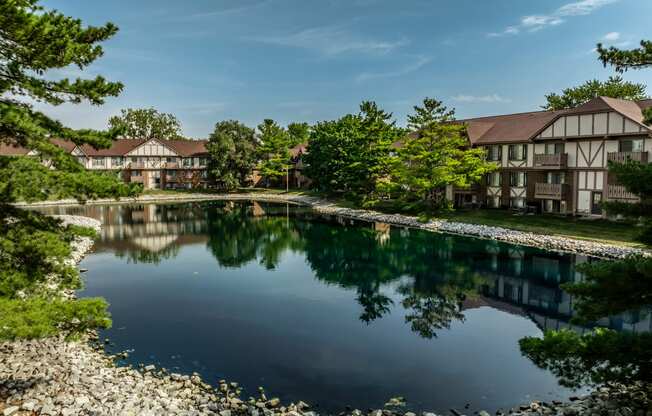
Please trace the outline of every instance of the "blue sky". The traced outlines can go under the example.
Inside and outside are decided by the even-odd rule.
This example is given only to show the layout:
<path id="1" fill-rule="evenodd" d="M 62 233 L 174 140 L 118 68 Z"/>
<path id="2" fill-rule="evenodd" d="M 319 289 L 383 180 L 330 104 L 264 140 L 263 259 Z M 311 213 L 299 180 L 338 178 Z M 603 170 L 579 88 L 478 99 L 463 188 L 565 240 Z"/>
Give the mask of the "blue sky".
<path id="1" fill-rule="evenodd" d="M 356 111 L 361 100 L 375 100 L 403 125 L 407 113 L 426 96 L 436 97 L 457 110 L 458 118 L 534 110 L 543 103 L 544 94 L 594 78 L 605 79 L 613 73 L 598 62 L 593 48 L 598 41 L 623 47 L 633 47 L 643 38 L 652 39 L 652 0 L 227 0 L 115 0 L 104 2 L 81 0 L 43 0 L 43 5 L 80 18 L 89 25 L 113 21 L 121 31 L 105 45 L 105 56 L 88 69 L 89 75 L 101 74 L 125 84 L 124 94 L 100 107 L 66 105 L 43 110 L 74 127 L 105 128 L 109 117 L 125 107 L 152 107 L 178 116 L 188 137 L 206 137 L 219 119 L 238 119 L 254 127 L 264 118 L 272 118 L 284 124 L 293 121 L 316 122 Z M 649 84 L 652 96 L 652 69 L 624 74 L 626 79 Z M 75 69 L 64 69 L 52 75 L 76 74 Z"/>

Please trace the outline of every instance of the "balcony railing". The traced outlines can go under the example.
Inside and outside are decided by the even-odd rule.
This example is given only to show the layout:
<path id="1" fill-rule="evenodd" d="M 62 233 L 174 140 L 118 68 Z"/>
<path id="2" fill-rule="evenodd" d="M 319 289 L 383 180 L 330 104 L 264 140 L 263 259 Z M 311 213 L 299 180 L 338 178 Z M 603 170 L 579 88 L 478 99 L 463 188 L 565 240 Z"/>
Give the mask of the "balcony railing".
<path id="1" fill-rule="evenodd" d="M 623 163 L 629 161 L 636 161 L 642 163 L 648 163 L 648 152 L 609 152 L 607 155 L 607 160 L 612 162 L 619 163 Z"/>
<path id="2" fill-rule="evenodd" d="M 557 168 L 567 168 L 567 153 L 560 153 L 556 154 L 534 154 L 534 167 Z"/>
<path id="3" fill-rule="evenodd" d="M 538 183 L 535 184 L 535 199 L 544 199 L 563 200 L 567 199 L 569 192 L 569 185 L 567 184 Z"/>
<path id="4" fill-rule="evenodd" d="M 607 194 L 608 199 L 627 200 L 639 200 L 638 196 L 632 193 L 627 191 L 625 187 L 621 185 L 608 185 Z"/>

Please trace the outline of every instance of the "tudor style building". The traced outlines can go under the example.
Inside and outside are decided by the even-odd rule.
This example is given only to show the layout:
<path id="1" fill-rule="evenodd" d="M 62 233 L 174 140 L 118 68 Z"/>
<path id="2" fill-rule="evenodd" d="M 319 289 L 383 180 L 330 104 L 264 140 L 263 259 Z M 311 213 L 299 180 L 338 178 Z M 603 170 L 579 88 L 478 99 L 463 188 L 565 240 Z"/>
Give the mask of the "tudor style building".
<path id="1" fill-rule="evenodd" d="M 125 182 L 135 182 L 143 184 L 144 189 L 160 189 L 205 188 L 208 184 L 208 174 L 207 170 L 208 154 L 205 145 L 208 141 L 202 140 L 193 140 L 123 139 L 115 140 L 110 148 L 98 150 L 89 145 L 78 146 L 68 141 L 53 139 L 52 142 L 63 148 L 72 155 L 88 170 L 120 172 Z M 12 155 L 19 156 L 24 155 L 35 156 L 35 153 L 22 148 L 0 144 L 0 155 Z"/>
<path id="2" fill-rule="evenodd" d="M 573 109 L 558 111 L 543 111 L 460 120 L 467 123 L 470 142 L 473 147 L 486 147 L 488 159 L 499 164 L 500 169 L 489 175 L 484 182 L 470 189 L 449 189 L 449 196 L 458 205 L 476 205 L 489 207 L 523 209 L 530 206 L 542 212 L 583 215 L 602 215 L 601 202 L 610 200 L 635 201 L 637 197 L 629 193 L 608 172 L 608 163 L 632 160 L 648 163 L 652 145 L 651 129 L 643 123 L 642 110 L 652 106 L 652 99 L 636 102 L 603 97 L 598 97 L 585 104 Z"/>

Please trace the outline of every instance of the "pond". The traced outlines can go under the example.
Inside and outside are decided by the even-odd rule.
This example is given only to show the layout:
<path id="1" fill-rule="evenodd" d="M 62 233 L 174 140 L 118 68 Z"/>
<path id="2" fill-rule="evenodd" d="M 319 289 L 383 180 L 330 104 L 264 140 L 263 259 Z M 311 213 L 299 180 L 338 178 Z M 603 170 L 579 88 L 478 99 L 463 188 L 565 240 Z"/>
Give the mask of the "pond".
<path id="1" fill-rule="evenodd" d="M 389 398 L 403 395 L 409 409 L 447 412 L 449 408 L 495 411 L 533 400 L 565 399 L 576 393 L 559 385 L 554 375 L 533 365 L 519 350 L 518 340 L 526 336 L 541 336 L 542 330 L 566 327 L 585 331 L 568 323 L 573 313 L 573 298 L 559 289 L 559 283 L 581 279 L 575 264 L 592 260 L 584 256 L 556 253 L 503 243 L 320 215 L 304 207 L 253 202 L 208 202 L 202 203 L 90 206 L 47 209 L 48 213 L 80 214 L 100 219 L 104 225 L 94 252 L 84 259 L 86 286 L 79 296 L 102 296 L 109 301 L 114 326 L 100 335 L 110 339 L 109 352 L 130 351 L 127 364 L 155 364 L 183 374 L 197 372 L 214 385 L 220 379 L 239 382 L 245 389 L 243 396 L 256 395 L 258 386 L 265 386 L 268 397 L 279 397 L 285 402 L 304 400 L 321 411 L 338 412 L 346 405 L 363 410 L 382 407 Z M 611 318 L 604 325 L 638 331 L 650 330 L 649 316 Z"/>

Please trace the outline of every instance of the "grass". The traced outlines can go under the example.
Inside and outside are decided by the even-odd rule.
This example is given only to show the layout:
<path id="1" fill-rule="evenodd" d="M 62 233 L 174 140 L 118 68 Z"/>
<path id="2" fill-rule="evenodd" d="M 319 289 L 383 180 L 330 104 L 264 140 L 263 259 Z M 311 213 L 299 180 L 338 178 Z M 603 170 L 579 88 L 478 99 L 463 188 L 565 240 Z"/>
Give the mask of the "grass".
<path id="1" fill-rule="evenodd" d="M 617 222 L 600 219 L 591 219 L 580 217 L 570 217 L 543 214 L 531 215 L 520 214 L 505 210 L 481 209 L 474 210 L 461 210 L 439 215 L 438 218 L 465 223 L 502 227 L 522 231 L 606 243 L 621 246 L 643 248 L 647 246 L 635 240 L 640 230 L 634 223 L 622 221 Z M 241 188 L 233 193 L 287 194 L 285 189 L 265 188 Z M 186 195 L 196 193 L 192 190 L 150 190 L 143 193 L 149 195 Z M 337 197 L 337 199 L 330 199 L 339 206 L 349 208 L 360 208 L 352 201 Z M 313 191 L 290 190 L 289 195 L 305 195 L 325 198 L 325 196 Z M 392 204 L 382 205 L 373 208 L 385 212 L 397 212 Z M 215 190 L 201 190 L 202 193 L 223 193 Z"/>
<path id="2" fill-rule="evenodd" d="M 580 217 L 567 217 L 541 214 L 533 215 L 516 214 L 512 212 L 504 210 L 479 209 L 477 210 L 461 210 L 439 216 L 452 221 L 465 223 L 498 226 L 528 232 L 587 240 L 625 246 L 643 248 L 644 244 L 636 241 L 636 237 L 640 231 L 636 224 L 629 222 L 618 222 L 601 219 L 591 219 Z"/>

